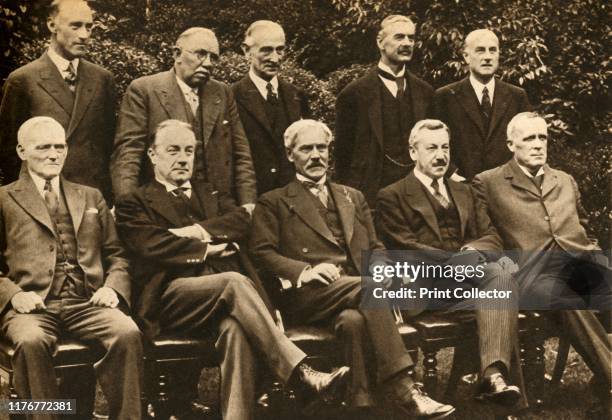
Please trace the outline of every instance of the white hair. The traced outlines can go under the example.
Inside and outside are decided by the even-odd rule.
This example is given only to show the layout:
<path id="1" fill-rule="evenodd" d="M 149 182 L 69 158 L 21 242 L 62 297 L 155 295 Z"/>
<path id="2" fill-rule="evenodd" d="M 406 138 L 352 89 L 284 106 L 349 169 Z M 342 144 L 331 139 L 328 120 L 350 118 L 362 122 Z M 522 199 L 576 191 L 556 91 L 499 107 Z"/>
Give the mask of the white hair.
<path id="1" fill-rule="evenodd" d="M 418 140 L 418 136 L 421 131 L 426 130 L 433 131 L 437 130 L 444 129 L 450 138 L 450 131 L 447 125 L 443 122 L 439 120 L 433 119 L 425 119 L 417 122 L 412 129 L 410 133 L 409 140 L 409 146 L 414 147 Z"/>
<path id="2" fill-rule="evenodd" d="M 322 122 L 316 120 L 308 119 L 302 119 L 293 123 L 285 130 L 284 135 L 284 144 L 286 149 L 291 149 L 300 133 L 301 133 L 307 130 L 314 130 L 318 129 L 324 134 L 327 145 L 333 140 L 333 136 L 331 130 Z"/>
<path id="3" fill-rule="evenodd" d="M 510 121 L 507 126 L 506 134 L 509 141 L 514 139 L 522 121 L 528 119 L 542 119 L 545 123 L 545 119 L 542 116 L 535 112 L 522 112 L 515 115 Z"/>
<path id="4" fill-rule="evenodd" d="M 24 146 L 27 142 L 31 140 L 33 136 L 41 132 L 41 128 L 48 127 L 43 131 L 49 133 L 53 131 L 61 132 L 62 136 L 65 141 L 65 131 L 61 124 L 51 117 L 45 116 L 36 116 L 25 121 L 20 127 L 17 134 L 18 144 Z"/>

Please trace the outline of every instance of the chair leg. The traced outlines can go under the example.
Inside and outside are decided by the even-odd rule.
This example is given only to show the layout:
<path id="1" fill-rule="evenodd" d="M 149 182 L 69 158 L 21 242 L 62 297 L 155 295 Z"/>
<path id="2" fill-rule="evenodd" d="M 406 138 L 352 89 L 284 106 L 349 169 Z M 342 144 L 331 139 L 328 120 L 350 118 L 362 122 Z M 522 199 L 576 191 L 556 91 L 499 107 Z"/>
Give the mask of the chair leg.
<path id="1" fill-rule="evenodd" d="M 165 420 L 169 419 L 172 413 L 171 413 L 169 397 L 168 377 L 166 374 L 160 373 L 157 377 L 157 391 L 156 400 L 154 405 L 155 417 L 157 419 Z"/>
<path id="2" fill-rule="evenodd" d="M 426 391 L 431 395 L 435 396 L 437 392 L 438 379 L 437 374 L 437 350 L 428 349 L 428 350 L 424 352 L 424 358 L 423 362 L 424 370 L 424 383 Z"/>
<path id="3" fill-rule="evenodd" d="M 559 339 L 557 356 L 552 376 L 551 375 L 550 384 L 553 386 L 557 386 L 561 382 L 562 378 L 567 362 L 569 354 L 570 348 L 570 343 L 568 338 L 564 336 L 560 336 Z"/>
<path id="4" fill-rule="evenodd" d="M 9 378 L 9 399 L 12 400 L 19 399 L 19 397 L 13 385 L 13 378 L 12 373 Z M 26 420 L 26 419 L 25 415 L 19 415 L 11 414 L 9 417 L 10 420 Z"/>
<path id="5" fill-rule="evenodd" d="M 531 318 L 530 322 L 531 326 L 529 336 L 524 337 L 525 352 L 524 353 L 526 372 L 526 381 L 528 389 L 527 394 L 529 398 L 529 402 L 532 407 L 537 407 L 543 405 L 544 379 L 545 368 L 544 363 L 544 329 L 542 325 L 544 321 L 541 314 L 535 312 L 530 314 Z"/>
<path id="6" fill-rule="evenodd" d="M 466 343 L 455 347 L 453 357 L 449 378 L 444 397 L 444 401 L 449 402 L 455 401 L 456 393 L 462 376 L 465 372 L 463 364 L 464 363 L 472 358 L 474 353 L 473 354 L 472 346 Z"/>

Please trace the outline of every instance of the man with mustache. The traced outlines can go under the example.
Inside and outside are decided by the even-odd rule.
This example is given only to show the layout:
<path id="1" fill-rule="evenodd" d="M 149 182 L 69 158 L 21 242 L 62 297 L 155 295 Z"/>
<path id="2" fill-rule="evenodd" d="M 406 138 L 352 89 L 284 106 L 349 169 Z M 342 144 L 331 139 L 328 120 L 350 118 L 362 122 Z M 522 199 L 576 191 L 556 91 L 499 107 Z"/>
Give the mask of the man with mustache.
<path id="1" fill-rule="evenodd" d="M 521 398 L 520 387 L 506 383 L 512 373 L 514 382 L 524 387 L 521 374 L 517 324 L 518 316 L 518 290 L 511 274 L 514 264 L 506 256 L 495 262 L 502 250 L 500 238 L 486 213 L 486 207 L 478 198 L 471 187 L 444 177 L 449 165 L 451 153 L 448 127 L 440 120 L 423 120 L 414 125 L 409 138 L 410 153 L 416 167 L 407 177 L 381 190 L 377 199 L 376 227 L 387 249 L 409 251 L 408 259 L 416 259 L 415 263 L 424 262 L 435 265 L 484 266 L 484 275 L 462 279 L 414 279 L 420 287 L 443 289 L 470 289 L 474 287 L 483 290 L 511 291 L 509 298 L 500 300 L 460 299 L 434 300 L 428 302 L 428 309 L 445 312 L 445 316 L 465 317 L 464 310 L 475 310 L 479 339 L 481 383 L 480 396 L 487 401 L 512 408 Z"/>
<path id="2" fill-rule="evenodd" d="M 221 411 L 225 420 L 252 420 L 254 416 L 256 367 L 258 356 L 265 360 L 275 375 L 285 383 L 299 384 L 321 396 L 332 391 L 343 381 L 347 367 L 328 375 L 314 370 L 304 363 L 305 354 L 292 343 L 277 327 L 251 280 L 240 272 L 249 273 L 252 279 L 256 275 L 241 250 L 249 228 L 249 215 L 245 209 L 238 206 L 229 192 L 215 191 L 211 182 L 191 183 L 197 144 L 195 136 L 189 124 L 176 120 L 167 120 L 159 125 L 147 154 L 153 166 L 155 179 L 118 200 L 116 208 L 119 232 L 127 245 L 137 258 L 135 269 L 139 292 L 136 302 L 136 313 L 147 337 L 152 338 L 162 331 L 203 337 L 212 332 L 217 338 L 216 347 L 221 356 Z"/>
<path id="3" fill-rule="evenodd" d="M 259 195 L 275 188 L 283 186 L 295 177 L 293 165 L 287 160 L 283 144 L 283 133 L 291 123 L 310 114 L 306 95 L 293 85 L 278 77 L 281 65 L 285 57 L 286 49 L 285 35 L 282 27 L 273 21 L 260 20 L 250 25 L 246 32 L 242 48 L 251 64 L 249 72 L 246 76 L 232 86 L 238 107 L 239 114 L 250 144 L 257 182 L 257 189 Z"/>
<path id="4" fill-rule="evenodd" d="M 157 125 L 168 119 L 176 119 L 191 124 L 198 141 L 196 149 L 193 183 L 211 183 L 215 191 L 233 194 L 238 202 L 251 210 L 256 196 L 256 184 L 250 148 L 240 121 L 231 89 L 210 76 L 219 57 L 219 47 L 216 35 L 209 29 L 194 26 L 180 34 L 174 48 L 174 66 L 171 70 L 133 80 L 128 88 L 121 106 L 111 165 L 114 194 L 119 197 L 154 179 L 152 165 L 146 157 L 147 151 L 153 140 Z"/>
<path id="5" fill-rule="evenodd" d="M 608 330 L 610 325 L 611 291 L 612 274 L 607 260 L 594 238 L 587 236 L 587 223 L 576 182 L 571 175 L 546 165 L 548 139 L 547 122 L 536 113 L 526 112 L 515 116 L 507 126 L 507 145 L 513 156 L 507 163 L 477 175 L 474 179 L 474 186 L 482 199 L 486 202 L 489 215 L 504 243 L 505 249 L 520 251 L 518 257 L 519 270 L 516 274 L 521 291 L 521 308 L 528 309 L 560 310 L 556 314 L 562 331 L 569 335 L 572 345 L 581 355 L 594 374 L 594 393 L 603 403 L 596 418 L 609 417 L 611 380 L 610 336 L 590 308 L 602 311 Z"/>
<path id="6" fill-rule="evenodd" d="M 408 70 L 407 65 L 411 60 L 414 52 L 416 25 L 407 17 L 399 15 L 392 15 L 382 20 L 376 41 L 381 55 L 379 63 L 365 75 L 347 85 L 339 94 L 336 104 L 336 121 L 335 172 L 338 182 L 351 186 L 363 192 L 369 205 L 373 207 L 378 190 L 406 176 L 412 167 L 406 139 L 415 122 L 426 118 L 433 98 L 433 89 L 429 84 L 415 76 Z"/>
<path id="7" fill-rule="evenodd" d="M 492 31 L 485 29 L 471 31 L 465 38 L 463 57 L 469 69 L 469 76 L 462 80 L 443 87 L 436 91 L 434 99 L 434 115 L 449 126 L 451 133 L 452 163 L 456 168 L 451 169 L 460 177 L 470 180 L 477 174 L 506 162 L 511 156 L 506 146 L 505 130 L 510 119 L 518 113 L 526 111 L 530 108 L 526 92 L 522 89 L 495 78 L 495 74 L 498 68 L 500 51 L 498 38 Z"/>
<path id="8" fill-rule="evenodd" d="M 327 324 L 332 326 L 344 344 L 344 358 L 352 370 L 348 403 L 352 410 L 368 415 L 374 404 L 372 389 L 375 385 L 403 414 L 425 419 L 446 417 L 455 410 L 452 406 L 438 403 L 422 392 L 420 384 L 415 384 L 408 373 L 413 362 L 402 341 L 389 308 L 363 309 L 361 286 L 362 264 L 362 251 L 384 249 L 376 236 L 369 209 L 362 193 L 350 187 L 328 182 L 326 174 L 329 161 L 329 146 L 333 136 L 325 124 L 312 120 L 300 120 L 289 126 L 285 133 L 284 138 L 288 159 L 295 165 L 296 178 L 285 186 L 266 193 L 260 197 L 254 212 L 250 243 L 251 253 L 262 270 L 281 280 L 286 287 L 279 304 L 289 322 L 304 324 Z"/>
<path id="9" fill-rule="evenodd" d="M 0 154 L 2 158 L 0 164 L 2 183 L 7 184 L 17 179 L 20 172 L 21 162 L 16 153 L 17 131 L 23 122 L 34 116 L 49 116 L 59 122 L 66 131 L 67 142 L 71 151 L 66 160 L 62 176 L 72 181 L 100 189 L 108 203 L 112 199 L 109 166 L 115 128 L 115 87 L 112 73 L 84 59 L 90 39 L 93 26 L 93 12 L 84 0 L 56 0 L 51 3 L 47 23 L 51 36 L 49 48 L 40 58 L 12 72 L 4 83 L 0 115 Z"/>

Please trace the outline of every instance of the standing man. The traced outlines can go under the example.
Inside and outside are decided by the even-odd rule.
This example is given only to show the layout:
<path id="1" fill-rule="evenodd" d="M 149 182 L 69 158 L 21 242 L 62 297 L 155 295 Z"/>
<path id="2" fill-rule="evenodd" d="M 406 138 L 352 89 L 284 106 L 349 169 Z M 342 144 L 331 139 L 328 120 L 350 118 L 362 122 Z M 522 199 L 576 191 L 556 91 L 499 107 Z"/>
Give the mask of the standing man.
<path id="1" fill-rule="evenodd" d="M 254 203 L 256 196 L 256 183 L 249 145 L 240 122 L 233 95 L 229 87 L 211 78 L 211 74 L 219 56 L 219 46 L 215 35 L 209 28 L 193 27 L 180 34 L 174 48 L 174 68 L 168 71 L 136 79 L 130 84 L 122 102 L 111 165 L 112 171 L 113 191 L 118 198 L 155 179 L 151 163 L 146 157 L 147 151 L 152 143 L 157 125 L 168 119 L 176 119 L 191 124 L 197 140 L 193 180 L 196 184 L 209 182 L 218 193 L 230 193 L 242 204 Z"/>
<path id="2" fill-rule="evenodd" d="M 587 236 L 586 223 L 576 182 L 569 174 L 546 165 L 548 133 L 546 121 L 535 113 L 525 112 L 515 116 L 507 126 L 508 147 L 513 155 L 511 160 L 499 167 L 484 172 L 474 177 L 474 185 L 482 199 L 486 200 L 489 214 L 503 241 L 505 249 L 523 251 L 519 257 L 517 277 L 521 292 L 521 305 L 526 309 L 559 309 L 560 328 L 570 336 L 572 346 L 579 352 L 594 374 L 596 393 L 608 408 L 605 412 L 609 416 L 611 376 L 610 339 L 601 323 L 590 309 L 598 309 L 609 317 L 612 302 L 610 289 L 611 275 L 607 260 L 594 240 Z"/>
<path id="3" fill-rule="evenodd" d="M 14 345 L 15 351 L 12 362 L 14 370 L 14 385 L 20 398 L 39 400 L 60 398 L 52 360 L 59 337 L 66 334 L 87 342 L 92 342 L 106 349 L 105 356 L 93 365 L 109 405 L 110 417 L 114 419 L 141 420 L 140 383 L 142 371 L 142 349 L 141 334 L 133 320 L 119 309 L 130 303 L 130 280 L 125 252 L 117 235 L 111 214 L 99 190 L 67 181 L 60 175 L 68 152 L 64 128 L 52 118 L 39 116 L 27 120 L 18 131 L 17 153 L 27 164 L 16 182 L 0 188 L 0 297 L 0 330 Z M 47 419 L 51 416 L 41 415 L 33 418 Z"/>
<path id="4" fill-rule="evenodd" d="M 328 182 L 326 178 L 332 134 L 325 124 L 312 120 L 300 120 L 289 126 L 284 137 L 288 158 L 295 166 L 296 178 L 286 186 L 267 193 L 260 197 L 254 212 L 250 243 L 250 249 L 259 266 L 291 286 L 283 295 L 283 305 L 288 319 L 301 324 L 330 323 L 344 343 L 344 356 L 352 372 L 349 403 L 353 408 L 368 411 L 374 403 L 372 392 L 372 375 L 384 396 L 406 415 L 412 415 L 422 418 L 442 418 L 453 412 L 455 408 L 434 401 L 421 391 L 420 384 L 414 383 L 408 372 L 413 362 L 403 343 L 390 309 L 361 309 L 361 276 L 363 251 L 382 249 L 382 244 L 377 239 L 367 203 L 360 192 L 352 188 Z"/>
<path id="5" fill-rule="evenodd" d="M 358 189 L 363 192 L 369 205 L 374 205 L 377 192 L 382 188 L 406 176 L 409 172 L 412 166 L 406 139 L 415 122 L 426 118 L 433 98 L 433 90 L 431 86 L 408 71 L 407 64 L 412 58 L 414 50 L 416 26 L 409 18 L 399 15 L 392 15 L 382 20 L 377 39 L 377 43 L 381 56 L 379 63 L 364 76 L 351 83 L 340 92 L 336 105 L 336 145 L 335 149 L 336 167 L 336 177 L 339 182 Z"/>
<path id="6" fill-rule="evenodd" d="M 283 28 L 273 21 L 262 20 L 254 22 L 247 30 L 242 48 L 251 64 L 249 74 L 232 86 L 236 100 L 240 117 L 249 141 L 257 180 L 258 195 L 285 185 L 295 177 L 294 167 L 287 159 L 283 143 L 283 133 L 291 123 L 309 115 L 307 99 L 303 92 L 291 84 L 279 78 L 278 74 L 286 51 L 285 36 Z"/>
<path id="7" fill-rule="evenodd" d="M 237 206 L 231 194 L 222 191 L 216 192 L 210 182 L 191 183 L 197 141 L 189 124 L 176 120 L 168 120 L 159 125 L 148 151 L 154 171 L 154 179 L 125 196 L 117 203 L 116 212 L 120 233 L 128 247 L 137 257 L 136 268 L 141 286 L 136 310 L 148 337 L 152 338 L 161 331 L 201 336 L 212 330 L 218 333 L 216 348 L 221 354 L 221 402 L 223 418 L 230 420 L 250 420 L 254 418 L 256 358 L 262 355 L 276 376 L 286 383 L 293 379 L 318 394 L 325 394 L 334 390 L 347 373 L 347 367 L 330 374 L 314 371 L 303 362 L 305 355 L 278 329 L 250 279 L 239 273 L 249 267 L 237 244 L 245 240 L 249 227 L 249 215 L 245 209 Z"/>
<path id="8" fill-rule="evenodd" d="M 478 330 L 481 373 L 480 395 L 487 401 L 511 407 L 521 398 L 520 387 L 506 384 L 512 371 L 518 384 L 522 383 L 518 339 L 518 289 L 509 269 L 514 265 L 510 259 L 504 258 L 497 263 L 495 259 L 502 249 L 501 241 L 487 214 L 485 205 L 478 200 L 472 187 L 443 177 L 450 163 L 449 131 L 447 126 L 439 120 L 424 120 L 417 123 L 410 134 L 409 142 L 411 156 L 415 163 L 415 168 L 407 177 L 381 190 L 378 195 L 376 216 L 377 230 L 388 249 L 409 251 L 420 262 L 424 261 L 437 265 L 449 265 L 466 264 L 472 267 L 485 264 L 484 276 L 467 278 L 464 282 L 447 281 L 446 286 L 453 289 L 477 287 L 481 290 L 511 291 L 508 299 L 467 300 L 457 299 L 436 302 L 434 310 L 449 311 L 448 317 L 461 309 L 474 309 Z M 431 286 L 444 290 L 444 279 L 433 279 Z M 424 279 L 420 279 L 422 288 Z"/>
<path id="9" fill-rule="evenodd" d="M 529 110 L 529 103 L 525 90 L 494 78 L 498 68 L 500 51 L 498 38 L 491 30 L 479 29 L 469 33 L 465 39 L 463 57 L 469 68 L 469 77 L 436 90 L 434 100 L 434 113 L 437 118 L 443 121 L 449 126 L 451 133 L 452 162 L 456 168 L 457 175 L 470 180 L 478 173 L 502 164 L 508 160 L 511 155 L 506 146 L 505 130 L 510 119 L 518 113 Z"/>
<path id="10" fill-rule="evenodd" d="M 15 152 L 17 141 L 17 130 L 24 121 L 35 116 L 50 116 L 65 128 L 67 142 L 71 150 L 63 170 L 63 176 L 71 181 L 97 188 L 102 192 L 108 202 L 111 198 L 111 185 L 109 173 L 109 164 L 115 129 L 115 88 L 112 73 L 84 59 L 90 39 L 93 23 L 93 12 L 84 0 L 56 0 L 51 4 L 47 23 L 51 36 L 49 49 L 38 59 L 12 72 L 4 84 L 2 102 L 0 106 L 0 148 L 3 183 L 7 184 L 17 179 L 20 171 L 21 161 Z"/>

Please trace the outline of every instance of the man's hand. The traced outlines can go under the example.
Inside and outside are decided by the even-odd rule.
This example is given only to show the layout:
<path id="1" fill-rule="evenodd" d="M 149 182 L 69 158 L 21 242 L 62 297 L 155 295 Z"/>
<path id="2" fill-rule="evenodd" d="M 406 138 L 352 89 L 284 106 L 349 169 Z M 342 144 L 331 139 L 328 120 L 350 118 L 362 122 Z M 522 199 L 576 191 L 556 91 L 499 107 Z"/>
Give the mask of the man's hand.
<path id="1" fill-rule="evenodd" d="M 301 284 L 306 284 L 313 281 L 317 281 L 327 286 L 331 283 L 336 281 L 340 278 L 341 274 L 339 269 L 335 265 L 327 263 L 321 263 L 309 269 L 303 271 L 298 281 L 301 281 Z"/>
<path id="2" fill-rule="evenodd" d="M 193 225 L 187 226 L 180 228 L 172 228 L 167 230 L 176 236 L 189 238 L 196 239 L 206 242 L 211 242 L 211 235 L 203 228 L 199 225 L 195 224 Z"/>
<path id="3" fill-rule="evenodd" d="M 473 249 L 467 249 L 455 254 L 448 259 L 445 264 L 455 266 L 460 266 L 458 265 L 466 266 L 470 266 L 474 267 L 487 261 L 486 260 L 483 255 L 479 252 Z"/>
<path id="4" fill-rule="evenodd" d="M 497 262 L 503 269 L 511 274 L 513 274 L 518 271 L 519 267 L 518 266 L 513 260 L 506 256 L 502 256 Z"/>
<path id="5" fill-rule="evenodd" d="M 109 287 L 102 287 L 97 290 L 89 301 L 92 304 L 96 306 L 102 306 L 112 308 L 117 308 L 119 301 L 116 291 Z"/>
<path id="6" fill-rule="evenodd" d="M 42 298 L 34 292 L 26 292 L 22 291 L 17 293 L 13 296 L 11 300 L 11 304 L 14 310 L 19 313 L 29 313 L 35 310 L 39 310 L 46 309 L 46 306 Z"/>
<path id="7" fill-rule="evenodd" d="M 222 243 L 218 244 L 209 244 L 207 250 L 207 256 L 213 256 L 223 258 L 235 254 L 236 250 L 235 248 L 231 247 L 229 243 Z"/>

